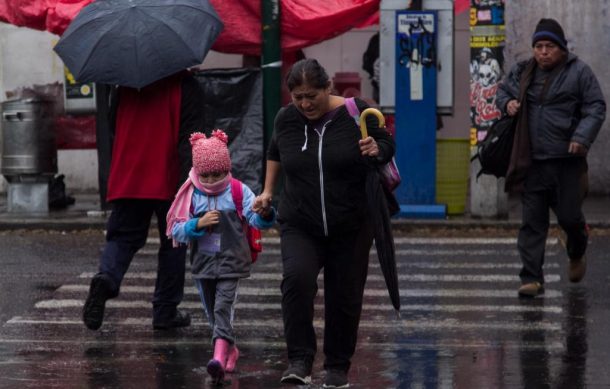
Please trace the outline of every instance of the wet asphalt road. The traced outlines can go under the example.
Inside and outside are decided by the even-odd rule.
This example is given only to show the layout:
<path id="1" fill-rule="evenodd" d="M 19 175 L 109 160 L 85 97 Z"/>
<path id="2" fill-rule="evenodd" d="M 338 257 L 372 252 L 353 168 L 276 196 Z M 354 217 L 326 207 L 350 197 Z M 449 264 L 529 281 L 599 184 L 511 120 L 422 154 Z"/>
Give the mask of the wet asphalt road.
<path id="1" fill-rule="evenodd" d="M 548 238 L 545 297 L 523 300 L 516 297 L 519 265 L 513 235 L 477 231 L 462 237 L 428 236 L 422 239 L 411 235 L 397 238 L 399 280 L 403 307 L 400 319 L 393 313 L 376 259 L 373 252 L 358 345 L 349 379 L 354 388 L 610 388 L 610 338 L 608 332 L 610 297 L 607 292 L 610 278 L 610 234 L 594 231 L 590 243 L 588 275 L 582 284 L 570 285 L 566 277 L 567 258 L 556 238 Z M 150 300 L 154 284 L 156 239 L 152 239 L 136 257 L 122 287 L 121 297 L 108 303 L 106 319 L 100 331 L 89 331 L 81 324 L 80 313 L 103 241 L 102 231 L 58 233 L 39 231 L 0 232 L 0 291 L 0 388 L 211 388 L 204 367 L 211 355 L 210 335 L 195 289 L 187 277 L 186 297 L 182 305 L 194 318 L 192 327 L 175 331 L 152 331 Z M 277 239 L 266 240 L 265 252 L 258 260 L 251 278 L 241 284 L 235 324 L 241 355 L 236 373 L 227 376 L 224 388 L 277 388 L 286 363 L 282 331 L 279 288 L 281 269 Z M 321 387 L 323 380 L 321 344 L 314 368 L 312 388 Z M 321 336 L 322 305 L 319 297 L 316 304 L 317 328 Z"/>

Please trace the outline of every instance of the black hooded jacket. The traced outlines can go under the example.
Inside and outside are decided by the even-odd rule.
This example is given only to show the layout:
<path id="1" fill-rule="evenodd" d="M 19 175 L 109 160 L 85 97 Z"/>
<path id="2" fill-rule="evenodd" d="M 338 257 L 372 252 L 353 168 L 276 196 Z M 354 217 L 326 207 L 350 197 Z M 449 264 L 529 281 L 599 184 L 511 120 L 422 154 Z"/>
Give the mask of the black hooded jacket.
<path id="1" fill-rule="evenodd" d="M 267 155 L 267 159 L 280 162 L 285 179 L 278 212 L 278 222 L 291 224 L 317 236 L 330 236 L 359 228 L 366 214 L 365 180 L 367 172 L 367 163 L 384 164 L 392 159 L 395 149 L 395 144 L 390 134 L 384 129 L 380 129 L 374 115 L 367 116 L 367 127 L 369 135 L 375 139 L 381 151 L 378 158 L 363 157 L 360 152 L 358 142 L 361 136 L 359 128 L 344 106 L 340 107 L 330 121 L 324 127 L 320 134 L 316 132 L 305 117 L 299 113 L 294 105 L 290 104 L 279 111 L 275 120 L 275 127 Z M 355 99 L 360 112 L 369 107 L 362 100 Z"/>

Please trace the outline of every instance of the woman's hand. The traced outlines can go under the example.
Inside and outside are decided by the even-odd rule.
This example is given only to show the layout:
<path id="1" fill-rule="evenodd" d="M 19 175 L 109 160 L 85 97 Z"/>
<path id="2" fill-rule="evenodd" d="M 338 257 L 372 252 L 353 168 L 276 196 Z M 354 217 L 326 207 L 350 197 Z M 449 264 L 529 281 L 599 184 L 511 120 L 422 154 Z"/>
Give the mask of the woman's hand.
<path id="1" fill-rule="evenodd" d="M 363 156 L 367 156 L 376 157 L 379 155 L 379 148 L 377 142 L 370 136 L 369 136 L 364 139 L 359 140 L 359 144 L 361 153 Z"/>
<path id="2" fill-rule="evenodd" d="M 218 224 L 220 219 L 220 212 L 217 210 L 213 210 L 207 212 L 202 216 L 198 219 L 197 225 L 197 229 L 199 230 Z"/>
<path id="3" fill-rule="evenodd" d="M 264 192 L 255 198 L 252 208 L 252 211 L 262 216 L 263 218 L 268 217 L 271 207 L 273 197 L 272 193 Z"/>

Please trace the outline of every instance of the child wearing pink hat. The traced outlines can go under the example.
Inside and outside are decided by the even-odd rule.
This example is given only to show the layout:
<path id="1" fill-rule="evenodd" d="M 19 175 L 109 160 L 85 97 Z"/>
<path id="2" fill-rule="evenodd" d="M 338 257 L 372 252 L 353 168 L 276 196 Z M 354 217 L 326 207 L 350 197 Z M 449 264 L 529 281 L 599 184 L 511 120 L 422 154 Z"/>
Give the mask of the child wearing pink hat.
<path id="1" fill-rule="evenodd" d="M 186 181 L 179 190 L 167 216 L 167 235 L 173 239 L 175 245 L 184 244 L 191 244 L 191 264 L 192 274 L 200 295 L 204 311 L 213 330 L 212 340 L 214 347 L 213 358 L 207 363 L 207 371 L 216 382 L 220 382 L 226 373 L 234 370 L 239 354 L 235 341 L 232 324 L 234 305 L 240 279 L 249 276 L 252 262 L 249 247 L 244 230 L 244 222 L 259 229 L 265 229 L 274 225 L 276 213 L 273 207 L 259 215 L 251 210 L 255 197 L 250 188 L 241 182 L 232 182 L 230 153 L 227 147 L 228 137 L 222 130 L 214 130 L 209 138 L 201 133 L 193 133 L 190 138 L 193 166 Z M 234 189 L 236 184 L 241 185 L 243 201 L 240 216 L 234 203 Z"/>

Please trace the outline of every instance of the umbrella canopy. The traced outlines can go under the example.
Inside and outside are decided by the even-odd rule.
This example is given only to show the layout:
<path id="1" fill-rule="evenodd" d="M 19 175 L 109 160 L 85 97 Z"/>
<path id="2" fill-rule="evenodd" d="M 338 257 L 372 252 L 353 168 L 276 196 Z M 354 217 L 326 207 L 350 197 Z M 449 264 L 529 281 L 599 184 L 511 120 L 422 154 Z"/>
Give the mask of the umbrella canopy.
<path id="1" fill-rule="evenodd" d="M 83 8 L 69 26 L 54 49 L 77 80 L 81 82 L 98 82 L 139 88 L 184 69 L 201 63 L 224 26 L 212 6 L 205 0 L 98 0 Z"/>
<path id="2" fill-rule="evenodd" d="M 382 271 L 392 304 L 397 312 L 400 308 L 400 300 L 397 271 L 395 257 L 395 247 L 391 225 L 390 216 L 390 205 L 387 200 L 383 185 L 381 184 L 379 171 L 377 166 L 370 164 L 368 169 L 365 186 L 368 209 L 368 215 L 373 225 L 375 244 L 380 265 Z M 366 116 L 373 114 L 380 120 L 380 126 L 384 126 L 384 118 L 380 111 L 372 108 L 368 108 L 361 115 L 359 120 L 361 133 L 363 139 L 369 135 L 366 126 Z"/>

